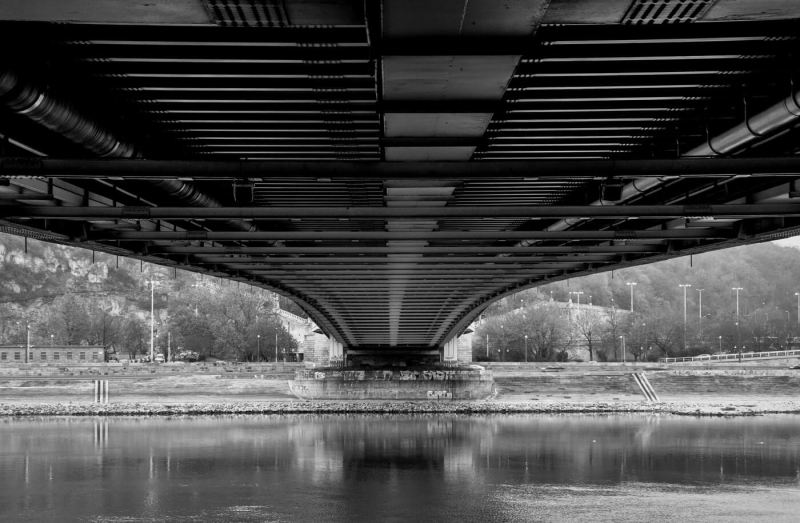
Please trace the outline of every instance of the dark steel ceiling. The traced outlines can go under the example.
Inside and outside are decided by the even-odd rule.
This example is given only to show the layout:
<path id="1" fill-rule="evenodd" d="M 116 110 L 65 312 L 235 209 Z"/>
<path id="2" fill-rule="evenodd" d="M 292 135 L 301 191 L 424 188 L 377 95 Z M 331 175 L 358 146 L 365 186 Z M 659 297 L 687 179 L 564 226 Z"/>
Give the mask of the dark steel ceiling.
<path id="1" fill-rule="evenodd" d="M 3 139 L 0 184 L 0 230 L 142 259 L 242 281 L 294 298 L 322 328 L 350 349 L 435 348 L 462 332 L 482 309 L 497 298 L 542 283 L 712 249 L 795 234 L 800 225 L 797 187 L 800 109 L 796 92 L 800 14 L 777 0 L 658 0 L 448 1 L 386 0 L 382 2 L 314 1 L 154 0 L 146 5 L 43 0 L 36 9 L 26 2 L 11 0 L 0 5 L 0 38 L 8 51 L 0 65 L 0 133 Z"/>

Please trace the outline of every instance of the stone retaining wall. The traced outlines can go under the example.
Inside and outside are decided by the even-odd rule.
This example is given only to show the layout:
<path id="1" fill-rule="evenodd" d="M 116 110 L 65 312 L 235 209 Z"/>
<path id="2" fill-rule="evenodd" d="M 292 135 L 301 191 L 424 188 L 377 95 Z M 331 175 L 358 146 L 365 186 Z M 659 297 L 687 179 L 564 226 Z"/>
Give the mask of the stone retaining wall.
<path id="1" fill-rule="evenodd" d="M 800 397 L 800 372 L 796 371 L 744 371 L 734 374 L 719 371 L 698 373 L 689 371 L 681 372 L 655 373 L 647 373 L 649 381 L 661 399 L 677 399 L 689 397 L 697 398 L 708 397 L 712 398 L 727 397 L 792 398 Z"/>
<path id="2" fill-rule="evenodd" d="M 145 375 L 149 376 L 206 374 L 269 373 L 282 373 L 292 377 L 296 369 L 304 368 L 303 363 L 250 363 L 218 365 L 210 363 L 172 364 L 135 364 L 113 363 L 99 363 L 97 364 L 67 365 L 49 364 L 12 364 L 0 365 L 0 379 L 5 376 L 12 377 L 29 376 L 33 377 L 46 376 L 84 376 Z"/>
<path id="3" fill-rule="evenodd" d="M 476 363 L 496 373 L 540 372 L 544 369 L 558 368 L 566 372 L 630 372 L 661 371 L 688 371 L 692 372 L 715 371 L 733 371 L 788 370 L 789 364 L 779 361 L 760 361 L 739 364 L 734 362 L 724 363 L 661 364 L 649 362 L 645 363 L 617 363 L 613 362 L 601 363 L 583 363 L 573 362 L 557 363 L 549 362 L 521 363 L 517 362 L 505 363 L 494 362 L 490 363 L 484 362 Z"/>
<path id="4" fill-rule="evenodd" d="M 503 377 L 495 375 L 499 398 L 512 397 L 516 399 L 527 400 L 535 398 L 539 400 L 547 400 L 551 398 L 569 398 L 573 396 L 595 396 L 599 399 L 606 400 L 644 400 L 643 395 L 630 374 L 549 374 L 542 373 L 536 374 Z"/>

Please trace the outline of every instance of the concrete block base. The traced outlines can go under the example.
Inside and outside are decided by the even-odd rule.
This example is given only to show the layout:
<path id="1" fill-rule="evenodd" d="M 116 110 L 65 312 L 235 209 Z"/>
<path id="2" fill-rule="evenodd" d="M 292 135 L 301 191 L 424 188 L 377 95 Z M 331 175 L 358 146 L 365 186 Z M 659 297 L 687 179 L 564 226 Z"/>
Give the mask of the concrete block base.
<path id="1" fill-rule="evenodd" d="M 432 367 L 400 369 L 396 368 L 361 370 L 343 370 L 339 368 L 331 368 L 311 370 L 296 370 L 295 379 L 288 382 L 291 392 L 301 399 L 308 400 L 445 400 L 474 400 L 485 399 L 494 394 L 494 383 L 491 372 L 475 364 L 464 367 Z"/>

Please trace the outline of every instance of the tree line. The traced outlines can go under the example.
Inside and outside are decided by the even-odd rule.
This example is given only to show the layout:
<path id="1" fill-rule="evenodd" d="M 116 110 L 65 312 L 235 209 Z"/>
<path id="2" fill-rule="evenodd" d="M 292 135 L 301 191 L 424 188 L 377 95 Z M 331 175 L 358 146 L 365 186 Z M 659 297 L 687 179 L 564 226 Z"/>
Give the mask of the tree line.
<path id="1" fill-rule="evenodd" d="M 281 323 L 274 309 L 273 293 L 206 280 L 205 284 L 192 278 L 174 281 L 163 280 L 165 285 L 157 285 L 152 297 L 154 312 L 154 351 L 168 356 L 182 350 L 198 352 L 200 359 L 211 357 L 234 361 L 270 361 L 291 359 L 298 346 L 296 341 Z M 129 306 L 116 308 L 98 293 L 68 293 L 40 306 L 33 321 L 28 322 L 23 318 L 5 323 L 0 344 L 23 345 L 30 339 L 31 346 L 66 345 L 101 345 L 114 348 L 119 356 L 134 359 L 149 356 L 151 336 L 150 308 L 151 290 L 146 281 L 125 296 Z"/>
<path id="2" fill-rule="evenodd" d="M 621 361 L 624 343 L 627 360 L 653 360 L 657 358 L 798 348 L 795 338 L 800 335 L 800 319 L 796 292 L 800 293 L 800 250 L 765 243 L 670 260 L 546 285 L 519 293 L 496 302 L 484 312 L 483 321 L 476 331 L 473 346 L 475 359 L 503 361 L 563 361 L 579 350 L 595 361 Z M 579 299 L 582 305 L 590 304 L 604 308 L 577 308 Z M 573 308 L 563 307 L 572 300 Z"/>

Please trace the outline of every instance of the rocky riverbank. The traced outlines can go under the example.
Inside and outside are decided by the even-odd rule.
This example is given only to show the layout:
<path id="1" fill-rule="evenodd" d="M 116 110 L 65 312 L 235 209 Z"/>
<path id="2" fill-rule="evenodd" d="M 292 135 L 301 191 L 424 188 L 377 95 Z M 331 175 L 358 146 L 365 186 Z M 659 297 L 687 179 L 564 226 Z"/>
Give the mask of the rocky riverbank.
<path id="1" fill-rule="evenodd" d="M 707 403 L 587 402 L 583 403 L 567 402 L 509 403 L 487 401 L 475 402 L 394 402 L 372 401 L 348 402 L 295 401 L 290 402 L 194 403 L 172 404 L 144 403 L 117 403 L 108 405 L 61 403 L 27 404 L 0 404 L 0 416 L 172 416 L 179 415 L 252 414 L 366 413 L 389 414 L 443 413 L 448 414 L 500 414 L 523 413 L 557 414 L 564 413 L 653 413 L 695 416 L 750 416 L 781 413 L 800 414 L 800 402 L 783 401 L 777 402 L 756 402 L 743 404 L 727 403 Z"/>

